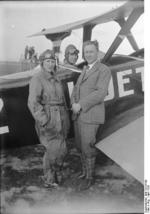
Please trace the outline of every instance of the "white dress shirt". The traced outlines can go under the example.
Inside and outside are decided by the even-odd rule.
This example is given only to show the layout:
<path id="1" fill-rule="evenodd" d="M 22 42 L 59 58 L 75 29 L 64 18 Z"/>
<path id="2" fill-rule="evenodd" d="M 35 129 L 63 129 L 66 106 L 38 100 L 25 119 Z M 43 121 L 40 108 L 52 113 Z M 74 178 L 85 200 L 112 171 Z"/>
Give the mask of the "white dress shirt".
<path id="1" fill-rule="evenodd" d="M 94 61 L 92 64 L 88 64 L 88 70 L 90 70 L 94 65 L 97 61 L 98 60 Z"/>

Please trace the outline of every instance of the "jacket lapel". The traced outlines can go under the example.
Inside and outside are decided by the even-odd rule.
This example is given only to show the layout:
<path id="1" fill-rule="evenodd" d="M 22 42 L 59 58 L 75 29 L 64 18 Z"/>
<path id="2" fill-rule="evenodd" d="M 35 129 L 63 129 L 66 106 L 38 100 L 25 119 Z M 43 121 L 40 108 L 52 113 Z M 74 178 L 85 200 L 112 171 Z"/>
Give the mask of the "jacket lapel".
<path id="1" fill-rule="evenodd" d="M 77 80 L 76 91 L 76 98 L 77 102 L 76 100 L 77 103 L 79 99 L 80 89 L 80 85 L 92 75 L 93 75 L 94 72 L 99 68 L 100 64 L 98 61 L 97 61 L 91 69 L 90 69 L 88 74 L 86 74 L 86 67 L 84 67 L 82 72 L 80 76 L 79 77 L 78 82 Z"/>
<path id="2" fill-rule="evenodd" d="M 83 68 L 83 70 L 80 76 L 79 77 L 78 81 L 77 82 L 77 86 L 81 86 L 80 85 L 84 78 L 86 73 L 86 68 L 87 67 Z"/>
<path id="3" fill-rule="evenodd" d="M 100 65 L 98 61 L 97 61 L 90 70 L 89 70 L 87 74 L 85 74 L 82 80 L 82 82 L 86 80 L 92 75 L 93 75 L 94 72 L 98 69 Z"/>
<path id="4" fill-rule="evenodd" d="M 82 82 L 86 72 L 86 68 L 84 67 L 82 72 L 79 77 L 79 78 L 75 87 L 76 87 L 76 101 L 77 103 L 79 99 L 80 89 L 80 85 Z"/>

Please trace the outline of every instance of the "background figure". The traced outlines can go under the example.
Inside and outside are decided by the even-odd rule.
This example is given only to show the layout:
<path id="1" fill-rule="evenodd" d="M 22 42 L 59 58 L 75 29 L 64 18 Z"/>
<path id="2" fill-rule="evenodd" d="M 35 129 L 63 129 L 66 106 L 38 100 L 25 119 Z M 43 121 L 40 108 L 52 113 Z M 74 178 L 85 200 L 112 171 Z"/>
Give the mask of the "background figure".
<path id="1" fill-rule="evenodd" d="M 56 75 L 56 66 L 55 57 L 54 53 L 50 50 L 46 50 L 45 52 L 41 54 L 39 58 L 41 66 L 41 71 L 31 79 L 29 90 L 28 106 L 35 120 L 35 127 L 41 143 L 45 146 L 46 151 L 43 159 L 44 179 L 46 186 L 56 186 L 56 182 L 57 183 L 61 182 L 62 175 L 61 173 L 61 169 L 64 157 L 66 153 L 66 139 L 69 128 L 69 121 L 63 89 L 61 83 Z"/>
<path id="2" fill-rule="evenodd" d="M 35 67 L 38 63 L 38 54 L 36 53 L 35 52 L 32 56 L 31 61 Z"/>
<path id="3" fill-rule="evenodd" d="M 79 178 L 85 178 L 82 183 L 81 189 L 85 189 L 90 187 L 94 182 L 94 176 L 95 160 L 97 151 L 94 146 L 96 141 L 96 134 L 100 124 L 103 124 L 105 120 L 105 116 L 104 99 L 107 94 L 108 87 L 111 75 L 109 68 L 103 64 L 98 60 L 98 55 L 99 49 L 97 41 L 88 41 L 83 44 L 83 50 L 84 58 L 87 62 L 89 66 L 84 66 L 83 70 L 81 74 L 78 79 L 73 91 L 71 99 L 72 107 L 74 115 L 73 116 L 75 131 L 76 146 L 77 146 L 79 152 L 81 152 L 82 162 L 82 172 L 79 176 Z"/>
<path id="4" fill-rule="evenodd" d="M 33 55 L 34 55 L 35 51 L 34 47 L 32 45 L 31 48 L 30 46 L 28 50 L 29 56 L 30 61 L 31 60 Z"/>
<path id="5" fill-rule="evenodd" d="M 25 48 L 24 58 L 27 59 L 28 59 L 28 44 Z"/>

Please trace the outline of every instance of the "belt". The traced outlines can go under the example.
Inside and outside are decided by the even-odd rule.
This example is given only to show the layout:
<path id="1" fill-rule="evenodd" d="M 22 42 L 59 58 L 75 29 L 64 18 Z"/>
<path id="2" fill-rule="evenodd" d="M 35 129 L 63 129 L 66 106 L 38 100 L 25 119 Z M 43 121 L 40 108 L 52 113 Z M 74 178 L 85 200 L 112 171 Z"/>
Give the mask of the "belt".
<path id="1" fill-rule="evenodd" d="M 45 103 L 47 104 L 43 103 L 42 104 L 42 105 L 55 106 L 65 106 L 65 103 Z M 72 108 L 68 108 L 66 105 L 66 110 L 68 111 L 72 110 Z"/>
<path id="2" fill-rule="evenodd" d="M 47 103 L 44 105 L 57 106 L 65 106 L 65 104 L 63 103 Z"/>

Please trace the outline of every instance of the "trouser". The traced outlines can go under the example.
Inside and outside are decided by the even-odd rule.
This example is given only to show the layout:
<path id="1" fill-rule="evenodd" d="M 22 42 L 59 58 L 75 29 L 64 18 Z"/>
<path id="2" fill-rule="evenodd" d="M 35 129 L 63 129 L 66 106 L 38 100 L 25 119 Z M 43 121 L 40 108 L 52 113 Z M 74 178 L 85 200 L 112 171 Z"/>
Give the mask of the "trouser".
<path id="1" fill-rule="evenodd" d="M 64 158 L 67 152 L 66 143 L 67 134 L 69 129 L 69 119 L 66 110 L 64 106 L 52 105 L 52 106 L 48 104 L 45 107 L 46 111 L 50 118 L 45 126 L 41 126 L 37 120 L 36 123 L 36 130 L 40 140 L 41 144 L 43 144 L 45 148 L 45 153 L 43 159 L 43 165 L 44 177 L 46 178 L 47 182 L 54 182 L 55 180 L 56 175 L 57 173 L 57 178 L 61 170 Z"/>
<path id="2" fill-rule="evenodd" d="M 95 157 L 92 157 L 88 158 L 83 155 L 81 155 L 82 170 L 82 172 L 85 176 L 87 179 L 92 179 L 94 177 L 95 169 Z"/>
<path id="3" fill-rule="evenodd" d="M 66 155 L 66 145 L 65 141 L 62 141 L 62 139 L 53 139 L 49 145 L 50 146 L 45 147 L 45 153 L 43 159 L 43 165 L 44 177 L 47 183 L 52 183 L 56 182 L 56 178 L 58 182 L 60 182 L 62 177 L 62 167 L 65 155 Z"/>
<path id="4" fill-rule="evenodd" d="M 81 155 L 82 170 L 86 177 L 90 179 L 93 178 L 95 169 L 95 160 L 97 152 L 97 149 L 93 146 L 94 147 L 90 146 L 95 143 L 96 139 L 96 134 L 99 127 L 99 125 L 97 124 L 92 124 L 84 123 L 79 119 L 74 122 L 75 138 L 75 140 L 77 148 Z"/>
<path id="5" fill-rule="evenodd" d="M 58 182 L 61 180 L 62 174 L 62 162 L 60 163 L 61 162 L 57 163 L 52 163 L 50 159 L 49 161 L 49 153 L 46 151 L 43 158 L 43 168 L 45 181 L 49 183 L 52 183 L 56 182 L 56 178 Z"/>

